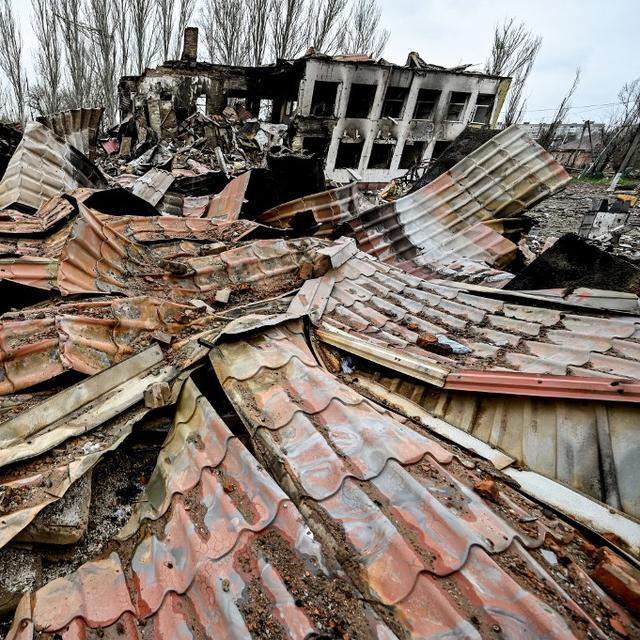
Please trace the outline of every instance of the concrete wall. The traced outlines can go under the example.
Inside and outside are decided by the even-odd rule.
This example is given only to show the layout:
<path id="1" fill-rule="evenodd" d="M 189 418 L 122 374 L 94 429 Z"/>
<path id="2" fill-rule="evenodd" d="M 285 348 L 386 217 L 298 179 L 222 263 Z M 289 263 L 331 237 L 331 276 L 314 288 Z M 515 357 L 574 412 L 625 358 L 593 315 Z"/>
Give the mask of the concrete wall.
<path id="1" fill-rule="evenodd" d="M 366 182 L 384 182 L 403 175 L 407 170 L 399 167 L 406 143 L 424 143 L 421 159 L 427 161 L 432 155 L 436 142 L 453 140 L 467 126 L 475 112 L 476 103 L 479 93 L 496 96 L 491 114 L 487 117 L 489 125 L 495 122 L 505 94 L 505 79 L 480 75 L 366 64 L 357 64 L 311 58 L 307 61 L 305 75 L 299 86 L 298 107 L 296 120 L 297 130 L 294 147 L 302 148 L 306 146 L 305 139 L 328 137 L 328 151 L 325 170 L 328 177 L 339 182 L 352 180 L 351 173 L 345 168 L 336 167 L 341 144 L 363 145 L 357 166 L 350 167 Z M 375 93 L 371 109 L 367 118 L 346 118 L 351 88 L 355 84 L 370 84 L 375 86 Z M 338 82 L 333 117 L 313 115 L 312 108 L 315 82 Z M 439 90 L 440 94 L 431 118 L 417 121 L 413 117 L 420 89 Z M 401 87 L 408 90 L 399 118 L 383 117 L 383 107 L 388 87 Z M 368 168 L 374 144 L 387 144 L 393 147 L 389 168 Z M 462 92 L 470 94 L 460 118 L 455 121 L 447 120 L 447 114 L 452 92 Z"/>

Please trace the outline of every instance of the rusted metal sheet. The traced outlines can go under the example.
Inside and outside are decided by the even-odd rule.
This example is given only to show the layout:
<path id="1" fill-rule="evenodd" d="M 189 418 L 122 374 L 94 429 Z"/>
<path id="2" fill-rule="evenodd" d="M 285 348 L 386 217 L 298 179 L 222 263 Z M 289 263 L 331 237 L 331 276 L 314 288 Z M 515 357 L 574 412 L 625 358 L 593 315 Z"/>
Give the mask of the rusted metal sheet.
<path id="1" fill-rule="evenodd" d="M 285 292 L 296 288 L 314 273 L 314 265 L 322 257 L 315 252 L 322 246 L 313 238 L 297 241 L 271 240 L 257 240 L 251 244 L 241 245 L 215 255 L 204 255 L 173 262 L 169 264 L 154 254 L 153 248 L 135 242 L 80 204 L 80 215 L 60 256 L 58 271 L 58 285 L 62 294 L 91 293 L 122 293 L 130 295 L 150 294 L 160 298 L 168 298 L 178 302 L 188 302 L 195 298 L 212 303 L 216 302 L 216 292 L 228 289 L 233 295 L 233 301 L 249 296 L 270 297 L 276 292 Z M 197 221 L 179 219 L 184 227 L 194 226 Z"/>
<path id="2" fill-rule="evenodd" d="M 142 530 L 135 544 L 122 545 L 106 559 L 85 564 L 74 573 L 54 581 L 21 600 L 9 638 L 23 640 L 43 633 L 68 638 L 93 634 L 139 639 L 141 627 L 151 637 L 181 638 L 194 633 L 203 637 L 245 638 L 268 635 L 301 639 L 339 634 L 390 640 L 396 637 L 344 576 L 329 569 L 323 553 L 294 504 L 233 434 L 190 380 L 185 383 L 173 427 L 158 460 L 172 459 L 171 473 L 159 462 L 130 526 L 134 533 L 140 520 L 155 520 L 153 530 Z"/>
<path id="3" fill-rule="evenodd" d="M 471 461 L 456 453 L 463 466 L 456 466 L 452 453 L 435 439 L 401 423 L 321 368 L 307 347 L 301 324 L 295 323 L 217 345 L 210 356 L 218 377 L 274 476 L 281 479 L 291 498 L 300 504 L 318 541 L 344 551 L 346 572 L 373 606 L 383 608 L 395 626 L 411 637 L 449 637 L 482 638 L 497 628 L 507 637 L 567 637 L 606 633 L 602 623 L 619 611 L 612 602 L 589 596 L 595 586 L 585 572 L 574 574 L 571 592 L 565 590 L 546 554 L 537 549 L 546 544 L 545 529 L 549 524 L 542 515 L 532 522 L 530 505 L 513 489 L 495 478 L 500 504 L 510 504 L 514 518 L 472 490 L 479 479 Z"/>
<path id="4" fill-rule="evenodd" d="M 71 192 L 78 187 L 88 187 L 101 188 L 107 186 L 101 173 L 86 156 L 67 144 L 46 126 L 38 123 L 29 123 L 26 127 L 23 137 L 9 163 L 5 174 L 0 183 L 0 210 L 18 205 L 36 211 L 52 197 Z"/>
<path id="5" fill-rule="evenodd" d="M 224 188 L 221 192 L 213 196 L 210 201 L 206 210 L 206 217 L 215 219 L 231 221 L 238 220 L 245 197 L 246 192 L 251 176 L 251 171 L 248 171 L 232 179 Z"/>
<path id="6" fill-rule="evenodd" d="M 142 296 L 92 302 L 64 304 L 5 314 L 0 324 L 0 395 L 6 395 L 51 379 L 69 369 L 91 375 L 99 372 L 123 360 L 148 347 L 155 334 L 163 334 L 172 340 L 182 334 L 192 334 L 212 323 L 211 318 L 195 307 Z"/>
<path id="7" fill-rule="evenodd" d="M 417 275 L 430 276 L 436 274 L 453 279 L 462 279 L 470 276 L 464 272 L 504 266 L 515 256 L 517 246 L 485 223 L 497 218 L 514 217 L 565 186 L 571 180 L 565 170 L 522 129 L 514 125 L 501 132 L 469 155 L 451 169 L 423 188 L 397 200 L 366 211 L 350 222 L 361 249 L 387 262 L 398 265 Z M 498 273 L 488 273 L 480 279 L 476 272 L 474 282 L 486 282 L 498 279 Z"/>
<path id="8" fill-rule="evenodd" d="M 37 117 L 37 121 L 51 129 L 59 136 L 91 159 L 95 159 L 97 140 L 97 135 L 104 108 L 80 108 Z"/>
<path id="9" fill-rule="evenodd" d="M 27 257 L 12 259 L 0 259 L 0 280 L 6 280 L 41 289 L 50 290 L 57 288 L 57 260 L 48 258 L 31 256 Z"/>
<path id="10" fill-rule="evenodd" d="M 640 380 L 640 317 L 632 315 L 602 316 L 597 317 L 541 306 L 533 307 L 466 292 L 458 287 L 422 280 L 360 253 L 326 274 L 320 283 L 312 281 L 305 284 L 290 308 L 295 313 L 309 312 L 316 322 L 330 325 L 376 346 L 395 349 L 397 353 L 424 358 L 459 374 L 469 372 L 513 372 L 559 376 L 553 384 L 555 396 L 561 396 L 561 379 L 566 380 L 565 397 L 576 397 L 582 388 L 583 398 L 600 396 L 604 389 L 629 389 L 628 401 L 635 401 L 637 393 L 627 384 Z M 584 376 L 606 378 L 607 385 L 589 385 Z M 429 342 L 442 341 L 438 336 L 453 341 L 455 347 L 431 346 Z M 625 392 L 614 391 L 616 395 L 623 396 Z"/>
<path id="11" fill-rule="evenodd" d="M 154 167 L 135 181 L 131 189 L 134 194 L 155 206 L 159 204 L 174 181 L 175 177 L 170 172 Z"/>
<path id="12" fill-rule="evenodd" d="M 35 214 L 27 214 L 19 211 L 7 210 L 0 212 L 0 242 L 2 242 L 1 236 L 19 236 L 35 234 L 41 234 L 75 215 L 76 209 L 75 204 L 67 197 L 55 196 L 41 206 Z"/>
<path id="13" fill-rule="evenodd" d="M 71 386 L 34 407 L 0 424 L 0 466 L 37 456 L 71 437 L 79 435 L 118 415 L 141 400 L 146 387 L 156 381 L 171 379 L 175 374 L 171 366 L 166 364 L 160 347 L 155 345 L 130 358 L 77 384 Z"/>
<path id="14" fill-rule="evenodd" d="M 340 226 L 357 214 L 364 207 L 359 204 L 359 199 L 361 195 L 358 183 L 354 183 L 338 188 L 303 197 L 275 207 L 257 217 L 258 222 L 281 229 L 292 230 L 304 235 L 327 236 L 332 236 Z"/>
<path id="15" fill-rule="evenodd" d="M 26 462 L 8 471 L 0 472 L 0 492 L 6 497 L 9 508 L 2 507 L 2 525 L 0 529 L 0 549 L 26 528 L 46 506 L 64 497 L 70 487 L 94 467 L 104 454 L 118 447 L 131 432 L 133 426 L 149 410 L 142 406 L 137 406 L 95 428 L 92 432 L 70 440 L 34 461 Z"/>

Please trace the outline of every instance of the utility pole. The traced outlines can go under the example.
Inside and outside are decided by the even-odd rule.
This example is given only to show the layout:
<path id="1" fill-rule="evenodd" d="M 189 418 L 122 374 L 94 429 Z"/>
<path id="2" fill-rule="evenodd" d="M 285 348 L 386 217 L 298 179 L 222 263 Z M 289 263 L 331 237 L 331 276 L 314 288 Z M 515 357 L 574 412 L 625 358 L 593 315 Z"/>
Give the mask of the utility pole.
<path id="1" fill-rule="evenodd" d="M 621 164 L 610 185 L 607 190 L 609 192 L 614 192 L 622 175 L 632 158 L 640 140 L 640 125 L 637 126 L 636 132 L 629 146 Z"/>
<path id="2" fill-rule="evenodd" d="M 585 130 L 588 120 L 583 124 L 579 140 L 577 147 L 575 151 L 572 155 L 570 164 L 569 165 L 570 168 L 573 168 L 576 160 L 580 153 L 581 149 L 582 142 L 584 137 Z"/>

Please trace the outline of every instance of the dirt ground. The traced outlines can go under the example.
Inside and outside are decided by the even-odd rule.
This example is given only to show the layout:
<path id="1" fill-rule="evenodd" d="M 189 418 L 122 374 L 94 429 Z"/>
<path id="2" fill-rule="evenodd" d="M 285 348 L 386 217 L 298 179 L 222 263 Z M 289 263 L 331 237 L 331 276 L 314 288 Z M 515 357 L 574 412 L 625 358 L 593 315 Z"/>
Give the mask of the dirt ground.
<path id="1" fill-rule="evenodd" d="M 545 200 L 526 213 L 534 221 L 534 225 L 525 237 L 530 248 L 537 256 L 542 250 L 546 241 L 563 235 L 570 232 L 577 233 L 584 215 L 590 210 L 592 200 L 598 198 L 607 198 L 612 201 L 612 195 L 606 193 L 606 184 L 599 185 L 573 180 L 566 189 L 552 197 Z M 617 246 L 611 247 L 600 247 L 610 249 L 614 253 L 634 260 L 640 258 L 640 208 L 636 207 L 632 212 L 630 222 L 633 227 L 623 233 Z"/>

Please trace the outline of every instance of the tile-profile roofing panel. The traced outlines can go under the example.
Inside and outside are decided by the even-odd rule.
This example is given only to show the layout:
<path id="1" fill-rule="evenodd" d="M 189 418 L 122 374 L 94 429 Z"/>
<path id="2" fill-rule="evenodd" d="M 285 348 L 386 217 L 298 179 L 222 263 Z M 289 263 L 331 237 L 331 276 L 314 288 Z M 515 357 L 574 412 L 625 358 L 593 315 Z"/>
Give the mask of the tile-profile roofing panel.
<path id="1" fill-rule="evenodd" d="M 159 204 L 174 181 L 174 177 L 170 172 L 154 167 L 135 181 L 131 189 L 134 194 L 155 206 Z"/>
<path id="2" fill-rule="evenodd" d="M 68 143 L 90 158 L 94 160 L 96 151 L 97 135 L 104 108 L 79 108 L 46 115 L 35 118 L 38 122 L 47 126 Z"/>
<path id="3" fill-rule="evenodd" d="M 0 183 L 0 210 L 17 205 L 37 210 L 51 198 L 74 190 L 79 187 L 89 187 L 100 188 L 106 186 L 102 175 L 95 165 L 84 155 L 58 137 L 53 131 L 44 125 L 32 122 L 27 125 L 21 142 L 10 160 L 5 174 Z"/>
<path id="4" fill-rule="evenodd" d="M 595 376 L 619 379 L 618 391 L 612 388 L 610 395 L 624 401 L 624 384 L 640 381 L 640 317 L 631 315 L 594 316 L 538 306 L 526 306 L 484 296 L 466 293 L 459 288 L 428 282 L 360 253 L 325 274 L 321 281 L 308 281 L 292 304 L 291 311 L 295 313 L 311 312 L 315 319 L 366 341 L 437 362 L 451 370 L 448 381 L 469 371 L 553 375 L 565 378 L 570 386 L 573 375 L 581 380 Z M 448 349 L 428 346 L 439 336 L 453 340 L 459 353 Z M 585 386 L 583 397 L 589 397 Z"/>
<path id="5" fill-rule="evenodd" d="M 315 250 L 321 247 L 320 240 L 304 239 L 295 241 L 273 240 L 259 240 L 238 246 L 214 255 L 205 255 L 168 263 L 154 255 L 153 249 L 130 239 L 110 226 L 80 203 L 80 215 L 76 220 L 70 236 L 59 259 L 58 286 L 64 295 L 79 293 L 122 293 L 133 295 L 145 293 L 182 302 L 188 302 L 194 298 L 215 302 L 216 292 L 227 289 L 233 299 L 237 295 L 268 297 L 294 289 L 314 273 L 314 262 L 320 259 Z M 185 224 L 192 225 L 196 220 L 184 220 Z"/>
<path id="6" fill-rule="evenodd" d="M 57 261 L 53 259 L 44 257 L 29 256 L 21 258 L 0 259 L 0 280 L 6 280 L 41 289 L 50 290 L 57 288 Z"/>
<path id="7" fill-rule="evenodd" d="M 0 213 L 0 243 L 4 242 L 2 236 L 20 236 L 44 233 L 65 220 L 75 215 L 76 209 L 75 205 L 68 197 L 60 196 L 55 196 L 41 206 L 37 212 L 28 214 L 19 211 L 5 210 Z"/>
<path id="8" fill-rule="evenodd" d="M 498 134 L 437 179 L 415 192 L 391 202 L 366 211 L 350 222 L 361 249 L 385 261 L 403 266 L 405 270 L 424 275 L 439 273 L 446 277 L 454 277 L 456 271 L 465 270 L 465 262 L 480 263 L 473 270 L 481 270 L 483 265 L 501 267 L 515 256 L 516 246 L 487 224 L 491 219 L 513 217 L 565 186 L 570 178 L 564 169 L 522 129 L 514 125 Z"/>
<path id="9" fill-rule="evenodd" d="M 357 200 L 361 197 L 360 187 L 356 182 L 334 189 L 307 196 L 279 205 L 261 214 L 256 220 L 261 223 L 281 229 L 293 230 L 307 235 L 324 236 L 330 236 L 334 234 L 338 227 L 356 215 L 361 210 Z"/>
<path id="10" fill-rule="evenodd" d="M 298 505 L 320 542 L 339 550 L 344 569 L 376 610 L 384 612 L 385 620 L 405 638 L 519 638 L 607 636 L 610 619 L 621 611 L 581 569 L 572 573 L 570 591 L 540 549 L 549 535 L 545 518 L 532 518 L 533 505 L 501 483 L 495 505 L 471 489 L 479 479 L 470 462 L 454 456 L 439 443 L 377 410 L 371 403 L 320 367 L 307 347 L 301 325 L 294 323 L 232 342 L 218 344 L 211 352 L 211 359 L 220 382 L 250 432 L 253 441 L 273 473 Z"/>
<path id="11" fill-rule="evenodd" d="M 170 457 L 172 473 L 167 474 L 159 465 L 143 496 L 142 521 L 133 545 L 125 544 L 105 559 L 85 564 L 74 573 L 58 579 L 22 599 L 8 637 L 14 640 L 46 636 L 67 639 L 82 637 L 157 638 L 218 637 L 222 638 L 283 637 L 300 640 L 313 637 L 397 638 L 342 575 L 335 575 L 295 505 L 231 432 L 192 382 L 187 381 L 181 394 L 174 427 L 159 458 Z"/>
<path id="12" fill-rule="evenodd" d="M 70 369 L 92 375 L 135 354 L 149 346 L 155 334 L 165 334 L 168 341 L 179 334 L 194 333 L 211 321 L 201 309 L 143 296 L 94 302 L 64 304 L 5 314 L 0 322 L 0 395 L 10 394 L 48 380 Z"/>

